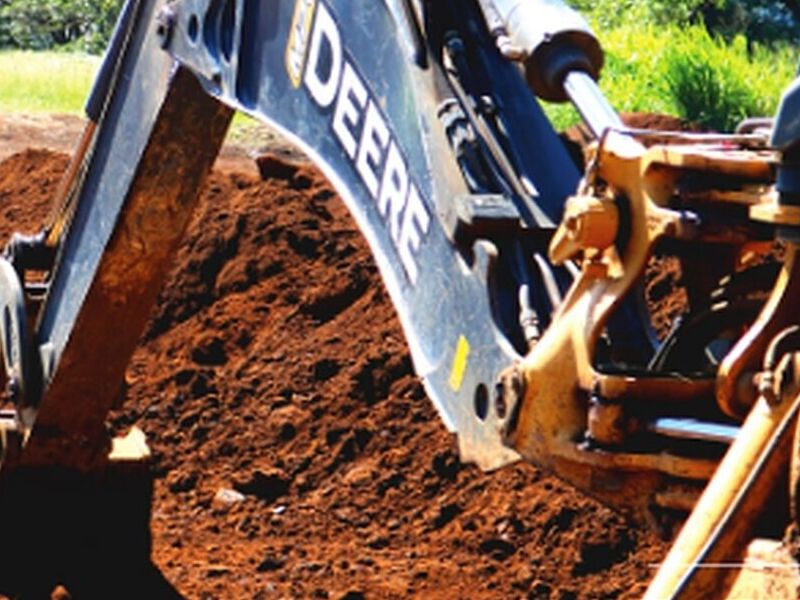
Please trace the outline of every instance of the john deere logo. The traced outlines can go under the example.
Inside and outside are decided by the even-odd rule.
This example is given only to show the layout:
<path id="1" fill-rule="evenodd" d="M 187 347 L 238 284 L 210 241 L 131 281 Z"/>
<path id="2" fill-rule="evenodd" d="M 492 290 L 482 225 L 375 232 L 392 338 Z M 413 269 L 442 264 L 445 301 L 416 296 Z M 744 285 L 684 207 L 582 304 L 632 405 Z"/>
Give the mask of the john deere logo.
<path id="1" fill-rule="evenodd" d="M 375 95 L 354 59 L 347 51 L 341 28 L 325 0 L 300 0 L 296 5 L 286 57 L 287 70 L 295 88 L 304 87 L 320 114 L 327 119 L 334 138 L 360 179 L 383 220 L 410 283 L 415 286 L 419 272 L 417 254 L 429 231 L 431 214 L 416 183 L 401 144 L 383 110 L 381 100 Z"/>
<path id="2" fill-rule="evenodd" d="M 293 87 L 298 88 L 301 84 L 308 48 L 311 28 L 317 0 L 297 0 L 293 16 L 285 57 L 286 68 Z"/>

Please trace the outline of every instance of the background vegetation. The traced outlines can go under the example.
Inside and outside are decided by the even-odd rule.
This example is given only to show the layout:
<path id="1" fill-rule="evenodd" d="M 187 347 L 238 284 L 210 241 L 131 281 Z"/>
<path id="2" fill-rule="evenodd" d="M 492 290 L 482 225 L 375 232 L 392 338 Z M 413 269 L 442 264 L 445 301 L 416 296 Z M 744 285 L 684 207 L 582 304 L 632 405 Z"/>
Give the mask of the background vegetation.
<path id="1" fill-rule="evenodd" d="M 0 0 L 0 47 L 39 50 L 55 48 L 100 53 L 104 48 L 113 30 L 117 15 L 125 0 Z"/>
<path id="2" fill-rule="evenodd" d="M 612 105 L 622 112 L 652 112 L 672 114 L 717 131 L 731 131 L 743 117 L 774 115 L 783 91 L 794 78 L 798 57 L 795 47 L 788 41 L 770 43 L 752 40 L 741 34 L 725 37 L 708 29 L 703 24 L 642 22 L 636 23 L 627 22 L 597 29 L 607 56 L 600 84 Z M 569 105 L 548 105 L 545 109 L 560 129 L 579 121 L 579 117 Z"/>
<path id="3" fill-rule="evenodd" d="M 646 111 L 673 114 L 714 130 L 729 131 L 744 117 L 774 114 L 783 91 L 795 76 L 800 42 L 800 2 L 771 0 L 571 0 L 571 4 L 583 12 L 593 25 L 606 51 L 606 64 L 600 86 L 618 110 L 626 112 Z M 547 112 L 561 129 L 579 121 L 578 117 L 569 106 L 546 106 Z"/>
<path id="4" fill-rule="evenodd" d="M 750 41 L 773 43 L 777 41 L 798 41 L 800 34 L 798 27 L 800 20 L 800 0 L 566 0 L 571 4 L 592 18 L 604 28 L 613 28 L 626 24 L 701 24 L 714 34 L 729 37 L 742 34 Z"/>
<path id="5" fill-rule="evenodd" d="M 781 93 L 795 75 L 800 43 L 800 0 L 567 0 L 588 17 L 606 49 L 606 64 L 601 85 L 614 107 L 625 112 L 642 111 L 670 113 L 716 130 L 731 130 L 742 117 L 774 114 Z M 99 55 L 107 42 L 123 0 L 0 0 L 0 110 L 35 110 L 79 112 L 98 60 L 84 54 Z M 579 121 L 573 109 L 562 104 L 545 108 L 560 129 Z"/>

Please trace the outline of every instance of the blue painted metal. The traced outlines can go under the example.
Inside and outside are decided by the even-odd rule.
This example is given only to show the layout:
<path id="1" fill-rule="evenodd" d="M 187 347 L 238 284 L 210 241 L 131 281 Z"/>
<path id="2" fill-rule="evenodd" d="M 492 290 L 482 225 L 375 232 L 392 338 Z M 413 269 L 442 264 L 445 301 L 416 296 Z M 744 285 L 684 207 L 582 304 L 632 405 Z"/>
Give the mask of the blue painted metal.
<path id="1" fill-rule="evenodd" d="M 61 259 L 50 286 L 48 297 L 37 328 L 40 343 L 48 345 L 56 363 L 68 341 L 84 299 L 92 282 L 135 174 L 135 167 L 144 151 L 169 79 L 171 63 L 159 49 L 155 30 L 156 4 L 130 0 L 126 13 L 132 12 L 137 24 L 130 34 L 131 38 L 119 44 L 136 48 L 136 52 L 127 54 L 123 58 L 107 111 L 103 117 L 104 125 L 94 144 L 94 151 L 81 193 L 86 198 L 95 198 L 80 202 L 61 252 Z M 100 100 L 91 103 L 99 109 Z"/>
<path id="2" fill-rule="evenodd" d="M 161 3 L 131 0 L 137 15 L 120 48 L 108 94 L 102 102 L 96 131 L 75 191 L 77 198 L 75 212 L 59 241 L 58 255 L 49 280 L 49 288 L 37 322 L 35 338 L 40 355 L 46 387 L 32 432 L 19 459 L 24 464 L 55 464 L 86 469 L 106 459 L 105 418 L 118 395 L 125 370 L 165 278 L 202 184 L 220 148 L 233 111 L 203 92 L 194 75 L 179 67 L 163 50 L 156 17 Z"/>
<path id="3" fill-rule="evenodd" d="M 248 1 L 210 2 L 203 0 L 185 0 L 174 5 L 177 18 L 169 50 L 177 60 L 198 74 L 206 91 L 217 98 L 278 128 L 314 160 L 341 194 L 369 242 L 406 333 L 416 368 L 447 425 L 458 432 L 464 456 L 486 467 L 497 467 L 516 456 L 500 443 L 496 413 L 492 409 L 483 421 L 476 416 L 474 406 L 477 389 L 493 389 L 499 374 L 518 354 L 495 318 L 487 280 L 498 246 L 481 242 L 465 255 L 448 236 L 456 198 L 467 193 L 464 180 L 436 115 L 439 103 L 452 97 L 436 55 L 420 61 L 418 39 L 400 2 L 353 2 L 349 0 Z M 528 179 L 534 200 L 554 224 L 559 221 L 564 198 L 577 187 L 578 173 L 515 66 L 499 56 L 474 7 L 466 3 L 445 26 L 469 40 L 467 55 L 476 89 L 466 90 L 474 96 L 489 96 L 498 116 L 493 129 L 519 175 Z M 420 240 L 411 269 L 391 217 L 387 219 L 358 168 L 358 155 L 370 103 L 376 105 L 389 133 L 384 138 L 396 143 L 426 213 L 410 225 Z M 456 386 L 450 384 L 457 345 L 463 335 L 470 347 L 464 379 Z M 346 127 L 352 132 L 351 147 L 336 130 L 337 110 L 348 103 L 352 111 Z M 522 198 L 513 197 L 528 228 L 539 227 Z M 379 177 L 385 168 L 388 152 L 384 144 L 371 163 Z M 339 97 L 354 77 L 358 80 L 351 97 Z M 288 64 L 287 55 L 297 58 L 295 68 Z M 304 9 L 313 13 L 306 21 Z"/>
<path id="4" fill-rule="evenodd" d="M 362 2 L 339 0 L 129 0 L 113 46 L 109 60 L 90 103 L 96 114 L 106 105 L 70 232 L 65 241 L 37 333 L 49 374 L 58 368 L 135 178 L 135 167 L 146 151 L 173 68 L 171 58 L 195 74 L 206 94 L 274 126 L 301 147 L 335 185 L 368 241 L 406 333 L 415 366 L 448 428 L 458 432 L 463 458 L 493 469 L 517 457 L 501 443 L 502 418 L 491 401 L 483 407 L 502 370 L 527 350 L 520 322 L 536 315 L 545 326 L 554 307 L 552 294 L 544 293 L 546 281 L 568 285 L 566 271 L 550 273 L 543 261 L 533 269 L 533 255 L 544 253 L 551 228 L 560 221 L 564 199 L 576 188 L 579 174 L 515 65 L 500 56 L 476 6 L 466 1 L 408 5 L 405 0 Z M 461 202 L 471 202 L 470 189 L 439 115 L 440 106 L 456 101 L 467 118 L 464 132 L 477 133 L 477 147 L 489 175 L 487 193 L 501 195 L 519 215 L 518 227 L 456 240 Z M 453 66 L 443 63 L 443 43 L 460 37 L 464 51 Z"/>

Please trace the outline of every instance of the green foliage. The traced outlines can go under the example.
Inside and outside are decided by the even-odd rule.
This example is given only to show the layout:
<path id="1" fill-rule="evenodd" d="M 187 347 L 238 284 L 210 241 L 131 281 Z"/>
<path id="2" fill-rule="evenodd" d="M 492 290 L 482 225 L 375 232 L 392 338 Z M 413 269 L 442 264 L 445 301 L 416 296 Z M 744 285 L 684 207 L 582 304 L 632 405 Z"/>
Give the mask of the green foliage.
<path id="1" fill-rule="evenodd" d="M 720 131 L 731 131 L 744 117 L 764 113 L 764 103 L 745 79 L 749 66 L 742 38 L 738 38 L 732 46 L 726 46 L 723 42 L 709 39 L 704 31 L 696 31 L 692 37 L 685 37 L 667 51 L 664 57 L 664 72 L 668 88 L 682 116 L 705 127 Z"/>
<path id="2" fill-rule="evenodd" d="M 705 12 L 710 10 L 721 9 L 727 0 L 651 0 L 645 4 L 649 4 L 653 20 L 658 23 L 672 23 L 683 24 L 695 22 L 703 16 Z"/>
<path id="3" fill-rule="evenodd" d="M 599 84 L 612 105 L 621 112 L 654 112 L 676 115 L 721 131 L 729 131 L 745 116 L 774 115 L 782 92 L 794 78 L 797 56 L 790 46 L 767 47 L 756 43 L 748 43 L 741 35 L 729 41 L 709 35 L 703 25 L 677 26 L 660 26 L 650 23 L 624 25 L 602 32 L 600 36 L 606 53 L 606 64 Z M 562 105 L 548 105 L 545 110 L 558 128 L 565 128 L 577 122 L 579 117 L 573 110 Z"/>
<path id="4" fill-rule="evenodd" d="M 673 42 L 671 35 L 665 35 L 663 29 L 650 24 L 636 26 L 631 25 L 615 29 L 602 36 L 606 54 L 606 64 L 601 82 L 601 87 L 612 104 L 621 112 L 652 112 L 669 113 L 674 112 L 674 105 L 671 101 L 661 74 L 661 61 L 666 51 Z"/>
<path id="5" fill-rule="evenodd" d="M 705 11 L 722 8 L 724 4 L 731 0 L 571 0 L 570 4 L 580 11 L 603 29 L 635 24 L 643 25 L 672 23 L 687 24 L 694 22 L 701 18 Z"/>
<path id="6" fill-rule="evenodd" d="M 729 40 L 738 35 L 743 35 L 751 43 L 773 44 L 783 42 L 800 43 L 797 18 L 788 7 L 795 3 L 770 0 L 726 0 L 717 6 L 703 12 L 702 17 L 709 31 L 724 36 Z"/>
<path id="7" fill-rule="evenodd" d="M 698 26 L 679 30 L 673 27 L 670 34 L 672 40 L 660 61 L 660 70 L 677 114 L 689 120 L 719 131 L 731 131 L 741 119 L 751 116 L 770 116 L 774 114 L 783 91 L 795 77 L 796 54 L 790 47 L 770 48 L 747 40 L 741 34 L 728 41 L 711 35 L 703 28 Z"/>
<path id="8" fill-rule="evenodd" d="M 722 35 L 729 40 L 738 35 L 744 35 L 749 42 L 771 43 L 780 42 L 800 42 L 800 35 L 797 18 L 800 14 L 800 3 L 778 0 L 572 0 L 571 4 L 585 14 L 601 30 L 630 25 L 676 25 L 680 26 L 703 24 L 713 34 Z"/>
<path id="9" fill-rule="evenodd" d="M 51 49 L 57 47 L 82 50 L 87 52 L 98 53 L 104 49 L 111 34 L 123 0 L 0 0 L 0 46 L 9 46 L 24 49 Z"/>

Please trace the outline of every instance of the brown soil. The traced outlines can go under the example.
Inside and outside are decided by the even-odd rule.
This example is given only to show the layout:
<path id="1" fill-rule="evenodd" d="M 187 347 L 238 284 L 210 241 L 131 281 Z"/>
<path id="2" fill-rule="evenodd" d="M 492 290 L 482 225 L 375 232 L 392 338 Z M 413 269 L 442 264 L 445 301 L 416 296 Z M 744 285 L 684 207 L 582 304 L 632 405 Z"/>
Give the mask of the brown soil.
<path id="1" fill-rule="evenodd" d="M 640 598 L 666 546 L 650 534 L 630 527 L 620 516 L 526 463 L 489 474 L 459 463 L 454 441 L 444 428 L 413 373 L 398 322 L 361 235 L 329 185 L 309 166 L 276 170 L 265 181 L 242 169 L 214 171 L 147 331 L 129 367 L 127 403 L 110 421 L 117 432 L 135 424 L 145 431 L 155 455 L 156 480 L 151 527 L 156 568 L 187 598 Z M 66 156 L 42 150 L 28 150 L 0 161 L 0 240 L 14 230 L 33 230 L 46 212 Z"/>

